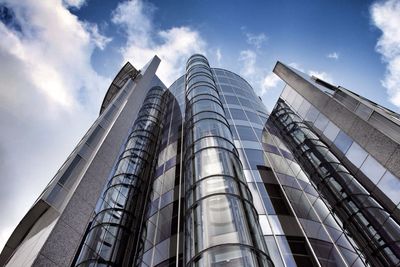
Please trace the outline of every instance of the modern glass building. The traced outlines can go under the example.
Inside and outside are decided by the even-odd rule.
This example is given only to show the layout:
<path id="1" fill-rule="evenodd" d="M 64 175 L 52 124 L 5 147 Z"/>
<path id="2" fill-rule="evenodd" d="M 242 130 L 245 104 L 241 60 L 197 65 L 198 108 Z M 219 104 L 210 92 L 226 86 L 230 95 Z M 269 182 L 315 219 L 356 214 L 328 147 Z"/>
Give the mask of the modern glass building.
<path id="1" fill-rule="evenodd" d="M 273 71 L 286 83 L 283 92 L 270 114 L 250 85 L 238 75 L 230 71 L 211 67 L 203 55 L 194 55 L 187 60 L 185 73 L 168 88 L 155 75 L 160 60 L 156 56 L 139 71 L 128 62 L 117 75 L 108 90 L 101 106 L 100 115 L 15 230 L 0 255 L 0 265 L 13 266 L 283 266 L 398 266 L 400 262 L 400 215 L 398 205 L 400 201 L 400 116 L 342 87 L 337 87 L 288 67 L 278 61 Z"/>

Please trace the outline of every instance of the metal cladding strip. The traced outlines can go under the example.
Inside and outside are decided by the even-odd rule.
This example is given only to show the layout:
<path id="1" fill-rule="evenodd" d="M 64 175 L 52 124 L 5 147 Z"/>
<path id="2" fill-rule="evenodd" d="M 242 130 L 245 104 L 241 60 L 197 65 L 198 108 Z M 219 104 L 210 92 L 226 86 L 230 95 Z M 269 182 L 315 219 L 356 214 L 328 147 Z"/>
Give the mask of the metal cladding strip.
<path id="1" fill-rule="evenodd" d="M 113 175 L 107 184 L 102 197 L 97 204 L 98 210 L 94 218 L 89 224 L 87 233 L 83 241 L 75 266 L 101 265 L 114 266 L 121 266 L 131 261 L 137 246 L 143 246 L 140 242 L 139 224 L 145 203 L 145 194 L 149 185 L 149 179 L 159 136 L 162 126 L 161 118 L 165 108 L 163 96 L 163 91 L 161 87 L 155 87 L 150 89 L 137 116 L 130 135 L 121 154 Z"/>
<path id="2" fill-rule="evenodd" d="M 194 55 L 187 61 L 186 72 L 186 93 L 185 138 L 184 171 L 186 208 L 185 213 L 185 258 L 186 266 L 212 266 L 221 264 L 225 266 L 232 264 L 236 266 L 273 266 L 269 256 L 253 204 L 251 195 L 244 178 L 243 170 L 224 111 L 207 59 L 201 55 Z"/>
<path id="3" fill-rule="evenodd" d="M 369 262 L 374 266 L 398 266 L 400 263 L 400 227 L 393 219 L 356 179 L 336 157 L 330 152 L 328 148 L 308 126 L 304 124 L 301 118 L 291 110 L 289 106 L 281 100 L 279 100 L 276 107 L 270 117 L 279 130 L 282 137 L 293 150 L 296 158 L 305 170 L 310 174 L 310 178 L 317 187 L 321 194 L 331 206 L 332 210 L 341 220 L 345 229 L 350 233 Z"/>

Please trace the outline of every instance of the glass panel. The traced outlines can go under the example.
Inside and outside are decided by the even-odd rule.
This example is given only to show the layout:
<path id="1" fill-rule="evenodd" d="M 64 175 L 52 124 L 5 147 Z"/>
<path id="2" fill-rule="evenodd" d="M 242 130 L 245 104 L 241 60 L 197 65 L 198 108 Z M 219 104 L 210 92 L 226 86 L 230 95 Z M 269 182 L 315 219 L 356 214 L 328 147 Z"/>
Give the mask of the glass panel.
<path id="1" fill-rule="evenodd" d="M 367 176 L 376 184 L 385 172 L 385 168 L 370 155 L 369 155 L 361 167 L 361 171 Z"/>
<path id="2" fill-rule="evenodd" d="M 248 121 L 247 120 L 247 118 L 243 110 L 242 110 L 231 108 L 230 111 L 233 119 L 244 120 Z"/>
<path id="3" fill-rule="evenodd" d="M 324 131 L 329 121 L 327 117 L 324 114 L 320 113 L 316 120 L 314 124 L 319 130 Z"/>
<path id="4" fill-rule="evenodd" d="M 225 95 L 225 99 L 227 104 L 229 104 L 240 105 L 240 104 L 236 96 L 233 96 Z"/>
<path id="5" fill-rule="evenodd" d="M 258 141 L 258 140 L 253 131 L 252 128 L 244 126 L 236 126 L 240 139 L 245 140 L 254 141 Z"/>
<path id="6" fill-rule="evenodd" d="M 265 236 L 265 240 L 268 248 L 268 251 L 273 262 L 275 267 L 282 267 L 284 266 L 279 250 L 275 240 L 273 236 Z"/>
<path id="7" fill-rule="evenodd" d="M 303 101 L 304 98 L 299 94 L 298 93 L 293 103 L 293 105 L 292 105 L 294 110 L 297 111 L 301 105 Z"/>
<path id="8" fill-rule="evenodd" d="M 266 215 L 259 215 L 259 223 L 260 223 L 263 234 L 264 235 L 272 235 L 272 231 Z"/>
<path id="9" fill-rule="evenodd" d="M 335 146 L 336 145 L 338 149 L 344 153 L 346 153 L 346 152 L 349 148 L 352 143 L 352 139 L 345 133 L 342 131 L 341 130 L 334 141 Z"/>
<path id="10" fill-rule="evenodd" d="M 369 120 L 368 119 L 372 112 L 372 109 L 361 103 L 359 103 L 359 105 L 356 110 L 355 113 L 359 115 L 359 116 L 365 120 Z"/>
<path id="11" fill-rule="evenodd" d="M 269 166 L 262 150 L 250 149 L 244 149 L 246 155 L 249 162 L 250 168 L 256 170 L 258 165 L 267 166 Z"/>
<path id="12" fill-rule="evenodd" d="M 276 237 L 280 248 L 282 252 L 284 260 L 286 264 L 286 265 L 291 267 L 293 266 L 297 266 L 297 265 L 294 259 L 288 242 L 285 236 L 279 236 L 277 237 Z"/>
<path id="13" fill-rule="evenodd" d="M 283 235 L 284 233 L 283 229 L 282 228 L 281 224 L 277 216 L 275 215 L 269 215 L 269 219 L 273 230 L 275 235 Z"/>
<path id="14" fill-rule="evenodd" d="M 400 200 L 400 183 L 399 178 L 398 178 L 388 171 L 386 171 L 386 172 L 382 178 L 379 182 L 377 186 L 388 196 L 388 198 L 392 200 L 394 204 L 398 204 Z"/>
<path id="15" fill-rule="evenodd" d="M 242 105 L 242 106 L 251 108 L 255 105 L 253 104 L 248 100 L 243 98 L 239 98 L 239 100 Z"/>
<path id="16" fill-rule="evenodd" d="M 311 105 L 308 101 L 304 99 L 304 100 L 298 110 L 298 114 L 303 118 L 304 118 L 308 111 Z"/>
<path id="17" fill-rule="evenodd" d="M 311 122 L 313 124 L 316 119 L 319 113 L 319 112 L 315 107 L 311 105 L 308 112 L 305 117 L 305 120 Z"/>
<path id="18" fill-rule="evenodd" d="M 355 142 L 353 142 L 346 154 L 346 157 L 358 168 L 360 167 L 368 155 L 368 153 L 360 146 Z"/>
<path id="19" fill-rule="evenodd" d="M 334 141 L 338 134 L 340 130 L 334 123 L 330 121 L 326 127 L 323 133 L 329 140 Z"/>

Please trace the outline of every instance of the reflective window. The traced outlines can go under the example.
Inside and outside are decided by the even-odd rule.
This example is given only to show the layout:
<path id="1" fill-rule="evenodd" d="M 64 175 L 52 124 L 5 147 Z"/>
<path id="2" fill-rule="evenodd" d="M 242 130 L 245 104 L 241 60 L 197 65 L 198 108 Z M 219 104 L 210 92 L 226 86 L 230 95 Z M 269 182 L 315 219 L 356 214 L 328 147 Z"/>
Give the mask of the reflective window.
<path id="1" fill-rule="evenodd" d="M 291 237 L 277 236 L 277 240 L 282 252 L 285 261 L 288 266 L 317 266 L 312 259 L 308 252 L 309 250 L 308 246 L 306 242 L 303 237 Z"/>
<path id="2" fill-rule="evenodd" d="M 247 122 L 247 118 L 243 110 L 232 108 L 231 107 L 230 111 L 233 119 L 242 120 L 246 120 Z"/>
<path id="3" fill-rule="evenodd" d="M 399 203 L 400 199 L 400 183 L 399 178 L 398 178 L 388 171 L 386 171 L 386 172 L 382 178 L 377 185 L 388 197 L 390 199 L 397 205 Z"/>
<path id="4" fill-rule="evenodd" d="M 272 231 L 266 215 L 259 215 L 259 223 L 260 223 L 263 234 L 264 235 L 272 235 Z"/>
<path id="5" fill-rule="evenodd" d="M 346 157 L 358 168 L 360 167 L 368 155 L 368 153 L 359 145 L 355 142 L 353 142 L 346 154 Z"/>
<path id="6" fill-rule="evenodd" d="M 282 228 L 281 224 L 278 218 L 278 216 L 274 215 L 269 215 L 269 218 L 268 216 L 271 226 L 271 227 L 275 235 L 283 235 L 284 233 L 283 229 Z"/>
<path id="7" fill-rule="evenodd" d="M 237 177 L 241 173 L 238 169 L 240 165 L 239 161 L 234 153 L 223 149 L 209 148 L 200 151 L 195 158 L 195 161 L 190 161 L 190 165 L 194 164 L 194 166 L 189 166 L 186 169 L 187 172 L 194 172 L 194 176 L 192 173 L 188 173 L 188 177 L 193 177 L 196 181 L 207 176 L 225 174 L 230 176 Z"/>
<path id="8" fill-rule="evenodd" d="M 195 124 L 193 128 L 194 136 L 194 140 L 196 140 L 202 137 L 209 136 L 220 136 L 229 139 L 231 138 L 231 134 L 227 125 L 216 120 L 210 119 L 204 119 L 206 120 L 201 120 L 196 123 Z"/>
<path id="9" fill-rule="evenodd" d="M 297 111 L 301 105 L 303 101 L 304 98 L 299 94 L 297 94 L 295 99 L 294 100 L 293 105 L 292 103 L 293 109 Z"/>
<path id="10" fill-rule="evenodd" d="M 265 240 L 267 245 L 269 254 L 273 262 L 275 267 L 282 267 L 284 266 L 279 250 L 277 245 L 273 236 L 265 236 Z"/>
<path id="11" fill-rule="evenodd" d="M 257 170 L 257 165 L 266 165 L 266 159 L 264 159 L 264 154 L 262 150 L 250 149 L 244 149 L 245 152 L 251 169 Z"/>
<path id="12" fill-rule="evenodd" d="M 279 185 L 273 184 L 265 184 L 265 187 L 268 193 L 270 199 L 277 215 L 292 215 L 290 211 L 289 206 L 286 201 Z"/>
<path id="13" fill-rule="evenodd" d="M 338 134 L 340 130 L 334 123 L 330 122 L 329 122 L 325 129 L 323 133 L 329 140 L 334 141 Z"/>
<path id="14" fill-rule="evenodd" d="M 243 98 L 239 98 L 239 100 L 242 105 L 242 106 L 246 107 L 251 108 L 255 105 L 253 104 L 248 100 Z"/>
<path id="15" fill-rule="evenodd" d="M 290 89 L 289 93 L 288 93 L 286 98 L 287 102 L 291 105 L 293 104 L 295 97 L 296 99 L 297 93 L 297 92 L 291 88 Z"/>
<path id="16" fill-rule="evenodd" d="M 298 110 L 298 114 L 303 118 L 304 118 L 308 111 L 311 105 L 308 101 L 304 99 L 304 100 L 300 106 Z"/>
<path id="17" fill-rule="evenodd" d="M 368 177 L 376 184 L 385 172 L 385 168 L 377 161 L 370 155 L 369 155 L 360 168 L 363 173 Z"/>
<path id="18" fill-rule="evenodd" d="M 225 93 L 234 93 L 233 88 L 229 86 L 225 85 L 220 85 L 220 87 L 224 94 Z"/>
<path id="19" fill-rule="evenodd" d="M 246 114 L 249 120 L 250 121 L 256 123 L 261 124 L 261 122 L 259 116 L 255 113 L 249 111 L 245 111 Z"/>
<path id="20" fill-rule="evenodd" d="M 327 117 L 323 114 L 321 112 L 314 123 L 315 127 L 317 127 L 319 130 L 324 131 L 329 121 Z"/>
<path id="21" fill-rule="evenodd" d="M 355 112 L 357 114 L 362 118 L 365 120 L 369 120 L 368 119 L 372 112 L 372 109 L 361 103 L 360 102 Z"/>
<path id="22" fill-rule="evenodd" d="M 352 143 L 352 139 L 345 133 L 342 131 L 341 130 L 334 141 L 335 146 L 336 145 L 338 149 L 344 153 L 346 153 L 346 152 L 349 148 Z"/>
<path id="23" fill-rule="evenodd" d="M 194 208 L 190 215 L 190 224 L 187 224 L 188 229 L 188 233 L 190 233 L 192 242 L 189 243 L 191 247 L 190 251 L 192 256 L 202 250 L 219 244 L 232 243 L 239 243 L 252 245 L 250 235 L 251 234 L 244 229 L 248 229 L 247 223 L 244 217 L 242 216 L 244 209 L 242 202 L 239 198 L 227 195 L 218 195 L 205 198 Z"/>
<path id="24" fill-rule="evenodd" d="M 61 177 L 59 178 L 58 183 L 67 187 L 68 187 L 71 185 L 72 181 L 68 181 L 71 175 L 78 165 L 79 165 L 80 168 L 82 157 L 78 155 L 72 160 L 72 161 Z"/>
<path id="25" fill-rule="evenodd" d="M 314 123 L 314 122 L 316 119 L 319 113 L 319 112 L 315 107 L 311 105 L 305 117 L 305 120 Z"/>
<path id="26" fill-rule="evenodd" d="M 286 99 L 291 90 L 291 88 L 286 84 L 284 88 L 284 89 L 281 94 L 281 98 Z"/>
<path id="27" fill-rule="evenodd" d="M 240 139 L 244 140 L 255 141 L 257 142 L 258 140 L 256 136 L 251 127 L 241 126 L 236 126 Z"/>
<path id="28" fill-rule="evenodd" d="M 225 95 L 225 99 L 227 104 L 229 104 L 240 105 L 240 104 L 236 96 Z"/>
<path id="29" fill-rule="evenodd" d="M 98 124 L 91 134 L 85 143 L 92 147 L 96 145 L 99 139 L 100 135 L 100 133 L 104 132 L 103 128 L 99 125 Z"/>

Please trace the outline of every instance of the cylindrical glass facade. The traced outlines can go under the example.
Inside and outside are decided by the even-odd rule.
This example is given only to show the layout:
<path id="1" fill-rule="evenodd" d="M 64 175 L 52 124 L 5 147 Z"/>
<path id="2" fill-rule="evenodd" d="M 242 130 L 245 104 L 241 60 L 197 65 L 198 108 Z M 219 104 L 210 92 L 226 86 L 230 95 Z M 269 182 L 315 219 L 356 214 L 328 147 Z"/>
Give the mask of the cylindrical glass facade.
<path id="1" fill-rule="evenodd" d="M 340 219 L 343 223 L 343 228 L 350 233 L 369 263 L 374 266 L 398 266 L 400 257 L 400 229 L 397 223 L 393 219 L 357 180 L 329 150 L 325 144 L 321 141 L 315 133 L 311 131 L 298 115 L 294 113 L 286 103 L 280 99 L 270 118 L 279 129 L 282 137 L 293 150 L 295 156 L 310 176 L 311 179 L 317 187 L 321 194 L 330 205 L 332 210 Z"/>
<path id="2" fill-rule="evenodd" d="M 163 97 L 163 91 L 161 87 L 153 87 L 148 93 L 139 112 L 131 133 L 117 163 L 112 177 L 107 184 L 104 192 L 98 203 L 98 211 L 89 225 L 87 233 L 82 245 L 75 266 L 121 266 L 125 264 L 131 264 L 136 251 L 140 250 L 143 246 L 143 242 L 140 238 L 141 219 L 144 208 L 146 196 L 153 167 L 154 158 L 162 125 L 161 117 L 164 112 L 165 105 Z"/>
<path id="3" fill-rule="evenodd" d="M 257 218 L 257 214 L 252 202 L 252 198 L 244 177 L 242 167 L 232 136 L 212 73 L 206 58 L 200 55 L 194 55 L 188 60 L 186 70 L 186 96 L 184 168 L 186 208 L 185 215 L 185 261 L 187 266 L 212 266 L 216 265 L 251 266 L 274 266 L 266 252 L 267 250 Z"/>

